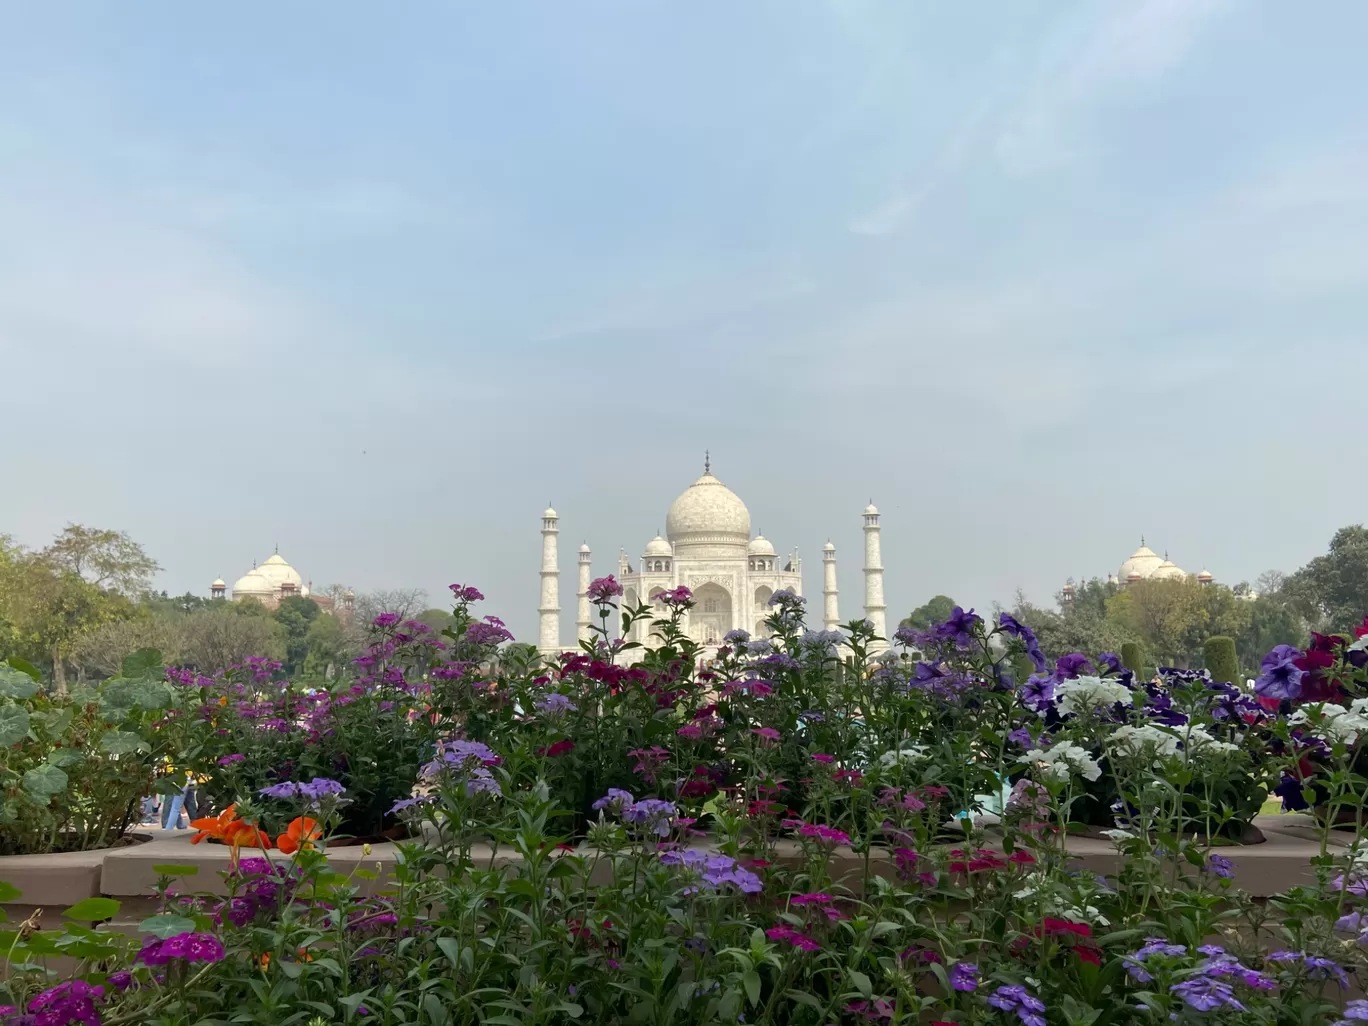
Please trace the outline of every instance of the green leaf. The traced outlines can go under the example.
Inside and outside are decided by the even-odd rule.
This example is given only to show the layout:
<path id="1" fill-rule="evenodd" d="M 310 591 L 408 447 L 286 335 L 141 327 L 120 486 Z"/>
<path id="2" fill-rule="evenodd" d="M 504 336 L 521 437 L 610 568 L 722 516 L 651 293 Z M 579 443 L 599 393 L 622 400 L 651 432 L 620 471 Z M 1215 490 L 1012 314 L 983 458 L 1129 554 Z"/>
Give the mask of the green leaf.
<path id="1" fill-rule="evenodd" d="M 193 920 L 183 916 L 170 914 L 152 916 L 144 920 L 139 925 L 139 931 L 146 933 L 150 933 L 162 940 L 182 933 L 193 932 L 197 926 Z"/>
<path id="2" fill-rule="evenodd" d="M 859 971 L 851 970 L 849 976 L 852 984 L 862 997 L 868 1000 L 872 997 L 872 983 L 867 975 Z"/>
<path id="3" fill-rule="evenodd" d="M 38 692 L 39 688 L 38 684 L 24 672 L 14 668 L 8 664 L 0 664 L 0 697 L 7 697 L 20 700 L 29 699 Z"/>
<path id="4" fill-rule="evenodd" d="M 42 676 L 40 671 L 32 664 L 27 661 L 17 657 L 11 656 L 6 661 L 9 667 L 27 675 L 34 682 L 41 685 L 42 681 Z"/>
<path id="5" fill-rule="evenodd" d="M 24 772 L 22 779 L 22 787 L 34 799 L 46 805 L 54 795 L 60 794 L 68 785 L 67 774 L 55 766 L 47 764 Z"/>
<path id="6" fill-rule="evenodd" d="M 151 749 L 139 734 L 130 731 L 110 730 L 104 733 L 100 740 L 100 748 L 107 753 L 117 755 L 126 755 Z"/>
<path id="7" fill-rule="evenodd" d="M 122 904 L 115 899 L 100 897 L 93 897 L 82 900 L 62 913 L 65 917 L 77 920 L 96 922 L 110 919 L 117 914 Z"/>
<path id="8" fill-rule="evenodd" d="M 453 966 L 459 968 L 460 964 L 460 956 L 461 946 L 456 938 L 448 936 L 443 936 L 436 939 L 436 944 Z"/>
<path id="9" fill-rule="evenodd" d="M 761 993 L 761 981 L 758 973 L 753 968 L 744 973 L 742 981 L 749 1003 L 753 1007 L 758 1005 Z"/>
<path id="10" fill-rule="evenodd" d="M 50 753 L 47 759 L 48 764 L 64 769 L 85 762 L 87 757 L 85 753 L 79 750 L 71 748 L 60 748 Z"/>
<path id="11" fill-rule="evenodd" d="M 120 675 L 125 678 L 134 678 L 151 675 L 162 676 L 164 668 L 162 652 L 154 648 L 143 648 L 125 657 L 122 662 Z"/>
<path id="12" fill-rule="evenodd" d="M 0 747 L 7 747 L 15 744 L 27 737 L 30 726 L 30 719 L 28 711 L 22 707 L 14 705 L 2 705 L 0 709 Z"/>
<path id="13" fill-rule="evenodd" d="M 196 875 L 199 867 L 193 865 L 173 864 L 155 864 L 152 868 L 159 876 L 180 877 L 186 877 Z"/>
<path id="14" fill-rule="evenodd" d="M 438 1026 L 443 1026 L 450 1021 L 449 1013 L 437 995 L 429 991 L 423 997 L 423 1006 L 432 1022 Z M 486 1019 L 485 1022 L 493 1022 L 493 1019 Z"/>
<path id="15" fill-rule="evenodd" d="M 22 892 L 12 884 L 7 881 L 0 880 L 0 903 L 14 903 L 21 896 Z"/>

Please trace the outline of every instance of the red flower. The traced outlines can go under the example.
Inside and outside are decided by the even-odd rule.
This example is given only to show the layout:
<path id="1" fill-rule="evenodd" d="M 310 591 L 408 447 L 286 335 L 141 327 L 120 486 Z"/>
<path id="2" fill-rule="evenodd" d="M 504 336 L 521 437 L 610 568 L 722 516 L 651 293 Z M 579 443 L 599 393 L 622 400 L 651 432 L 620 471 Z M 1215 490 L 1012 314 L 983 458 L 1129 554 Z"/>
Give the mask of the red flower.
<path id="1" fill-rule="evenodd" d="M 1012 853 L 1008 858 L 1009 862 L 1020 865 L 1030 865 L 1035 864 L 1036 860 L 1029 852 L 1019 850 Z"/>
<path id="2" fill-rule="evenodd" d="M 549 757 L 554 757 L 562 755 L 572 751 L 575 747 L 575 741 L 568 739 L 564 739 L 546 747 L 538 749 L 537 754 Z"/>
<path id="3" fill-rule="evenodd" d="M 1088 924 L 1053 918 L 1045 917 L 1041 927 L 1037 928 L 1037 937 L 1042 932 L 1047 936 L 1058 936 L 1068 934 L 1074 934 L 1081 937 L 1091 937 L 1091 929 Z"/>
<path id="4" fill-rule="evenodd" d="M 1101 963 L 1101 959 L 1100 952 L 1095 948 L 1084 946 L 1077 946 L 1073 949 L 1080 960 L 1089 964 L 1100 967 Z"/>
<path id="5" fill-rule="evenodd" d="M 1354 634 L 1357 639 L 1368 635 L 1368 616 L 1366 616 L 1362 624 L 1362 625 L 1354 627 Z"/>

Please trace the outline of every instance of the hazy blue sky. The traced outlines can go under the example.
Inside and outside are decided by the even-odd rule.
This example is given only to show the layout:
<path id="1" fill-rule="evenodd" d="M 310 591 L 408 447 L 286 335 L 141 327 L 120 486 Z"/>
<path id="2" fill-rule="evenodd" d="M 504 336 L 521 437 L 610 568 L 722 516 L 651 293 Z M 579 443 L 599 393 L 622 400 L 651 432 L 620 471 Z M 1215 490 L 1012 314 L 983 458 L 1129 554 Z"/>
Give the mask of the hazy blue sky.
<path id="1" fill-rule="evenodd" d="M 549 498 L 562 514 L 564 639 L 573 633 L 573 547 L 587 538 L 606 573 L 623 545 L 636 557 L 711 448 L 715 469 L 781 551 L 800 546 L 810 594 L 820 589 L 819 546 L 837 543 L 846 616 L 860 611 L 860 510 L 871 495 L 883 510 L 890 619 L 942 590 L 982 607 L 1021 588 L 1043 600 L 1069 575 L 1106 574 L 1146 536 L 1181 565 L 1231 582 L 1302 563 L 1368 510 L 1362 402 L 1368 317 L 1368 3 L 1181 0 L 979 3 L 699 0 L 454 3 L 0 3 L 0 347 L 5 380 L 0 529 L 39 546 L 68 520 L 129 530 L 165 566 L 162 587 L 203 591 L 216 574 L 232 581 L 275 546 L 318 586 L 480 585 L 520 638 L 535 638 L 540 511 Z"/>

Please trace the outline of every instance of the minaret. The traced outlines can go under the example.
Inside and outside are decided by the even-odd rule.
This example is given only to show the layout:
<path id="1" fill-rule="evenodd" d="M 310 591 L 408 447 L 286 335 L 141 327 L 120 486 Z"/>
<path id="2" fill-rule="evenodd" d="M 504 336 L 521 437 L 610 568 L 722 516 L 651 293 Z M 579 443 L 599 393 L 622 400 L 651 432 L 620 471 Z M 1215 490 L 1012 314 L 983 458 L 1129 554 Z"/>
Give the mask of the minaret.
<path id="1" fill-rule="evenodd" d="M 548 506 L 542 517 L 542 548 L 540 616 L 538 650 L 543 654 L 555 654 L 560 652 L 559 631 L 559 618 L 557 524 L 558 516 L 555 510 Z"/>
<path id="2" fill-rule="evenodd" d="M 886 639 L 886 607 L 884 596 L 880 541 L 880 517 L 878 509 L 871 503 L 864 509 L 863 524 L 865 547 L 864 569 L 865 581 L 865 598 L 864 602 L 865 618 L 872 623 L 876 635 Z M 871 654 L 883 651 L 887 648 L 887 641 L 876 641 L 870 647 Z"/>
<path id="3" fill-rule="evenodd" d="M 591 550 L 585 542 L 580 546 L 578 556 L 578 580 L 577 639 L 582 642 L 590 640 L 592 634 L 590 630 L 591 614 L 588 591 L 591 580 Z"/>
<path id="4" fill-rule="evenodd" d="M 838 595 L 835 548 L 829 540 L 823 548 L 824 585 L 823 590 L 824 604 L 823 621 L 824 629 L 829 631 L 837 629 L 839 624 Z"/>

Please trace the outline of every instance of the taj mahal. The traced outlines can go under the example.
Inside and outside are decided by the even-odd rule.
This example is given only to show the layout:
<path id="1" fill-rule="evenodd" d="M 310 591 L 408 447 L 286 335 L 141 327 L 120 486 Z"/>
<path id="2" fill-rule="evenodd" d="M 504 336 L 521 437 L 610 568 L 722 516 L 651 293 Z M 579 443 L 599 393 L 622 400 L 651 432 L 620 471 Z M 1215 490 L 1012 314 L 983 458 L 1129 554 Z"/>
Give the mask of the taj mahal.
<path id="1" fill-rule="evenodd" d="M 685 631 L 710 655 L 730 630 L 742 629 L 764 638 L 771 595 L 784 588 L 803 594 L 802 563 L 796 548 L 781 558 L 772 542 L 760 534 L 752 536 L 750 514 L 744 502 L 712 473 L 710 459 L 705 457 L 704 473 L 671 504 L 665 520 L 665 534 L 647 542 L 635 567 L 623 549 L 617 560 L 616 576 L 623 589 L 623 607 L 654 601 L 661 616 L 666 610 L 657 597 L 682 585 L 693 593 L 694 606 L 685 614 Z M 561 641 L 558 550 L 559 516 L 552 507 L 542 513 L 542 549 L 538 650 L 546 656 L 567 650 Z M 872 503 L 863 510 L 864 554 L 864 615 L 880 639 L 887 637 L 878 509 Z M 822 622 L 825 630 L 835 630 L 840 623 L 835 547 L 828 541 L 823 549 Z M 590 547 L 579 546 L 576 641 L 590 640 L 592 607 L 588 595 L 592 574 Z M 638 623 L 627 639 L 649 647 L 659 644 L 647 625 Z M 871 650 L 883 651 L 888 645 L 880 641 Z"/>

